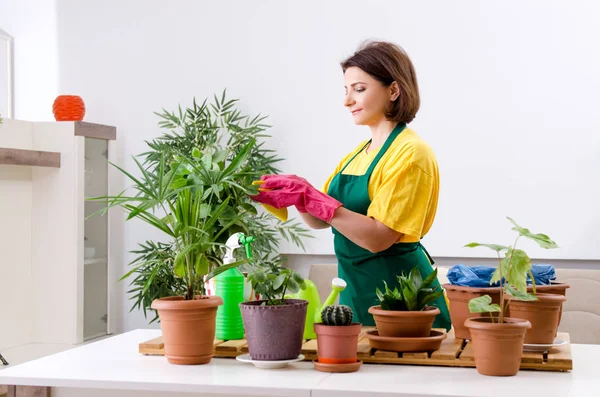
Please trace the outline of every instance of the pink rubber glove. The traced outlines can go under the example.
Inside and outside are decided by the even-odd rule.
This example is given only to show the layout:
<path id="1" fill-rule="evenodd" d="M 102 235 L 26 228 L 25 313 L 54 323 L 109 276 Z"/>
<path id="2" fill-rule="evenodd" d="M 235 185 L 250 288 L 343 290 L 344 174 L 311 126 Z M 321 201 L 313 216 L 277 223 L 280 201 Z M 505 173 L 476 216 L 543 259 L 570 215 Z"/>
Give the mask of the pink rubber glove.
<path id="1" fill-rule="evenodd" d="M 276 183 L 278 188 L 289 188 L 295 191 L 301 190 L 306 186 L 310 188 L 314 188 L 306 179 L 293 174 L 281 174 L 277 175 L 271 174 L 273 175 L 263 175 L 260 179 L 266 182 L 267 180 L 272 179 L 271 183 Z M 300 213 L 306 213 L 307 211 L 304 205 L 304 201 L 296 201 L 294 205 Z M 266 189 L 270 190 L 273 189 L 263 184 L 260 189 Z"/>
<path id="2" fill-rule="evenodd" d="M 255 196 L 250 196 L 253 200 L 270 205 L 276 208 L 288 207 L 293 205 L 297 207 L 299 211 L 308 213 L 317 218 L 329 223 L 333 217 L 336 209 L 343 205 L 340 202 L 316 189 L 303 178 L 292 175 L 267 175 L 260 178 L 266 182 L 261 185 L 259 195 Z"/>

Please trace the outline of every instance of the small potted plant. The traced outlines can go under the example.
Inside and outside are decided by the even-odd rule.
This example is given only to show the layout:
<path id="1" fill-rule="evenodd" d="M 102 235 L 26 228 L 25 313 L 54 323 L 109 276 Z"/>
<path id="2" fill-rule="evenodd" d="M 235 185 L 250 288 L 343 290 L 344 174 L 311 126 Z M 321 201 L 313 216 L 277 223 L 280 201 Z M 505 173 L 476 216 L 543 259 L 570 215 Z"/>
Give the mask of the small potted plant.
<path id="1" fill-rule="evenodd" d="M 513 225 L 512 229 L 519 234 L 513 246 L 506 246 L 491 244 L 469 243 L 467 247 L 486 247 L 498 252 L 499 265 L 492 276 L 491 283 L 500 282 L 500 292 L 499 303 L 493 303 L 489 294 L 469 300 L 469 308 L 472 313 L 483 313 L 485 317 L 470 318 L 465 321 L 465 326 L 469 329 L 474 351 L 475 362 L 478 372 L 485 375 L 510 376 L 517 374 L 520 365 L 525 335 L 532 326 L 529 314 L 524 311 L 512 311 L 513 302 L 521 304 L 538 302 L 536 306 L 545 301 L 551 302 L 551 308 L 532 307 L 528 310 L 535 318 L 549 314 L 554 318 L 555 328 L 550 330 L 553 339 L 556 332 L 560 310 L 560 303 L 566 299 L 563 295 L 540 294 L 536 295 L 527 294 L 527 274 L 531 279 L 535 293 L 535 280 L 531 272 L 531 260 L 523 250 L 515 248 L 520 237 L 525 237 L 534 241 L 541 247 L 546 249 L 557 248 L 557 244 L 544 234 L 533 234 L 528 229 L 520 227 L 514 220 L 508 218 Z M 505 315 L 510 302 L 510 317 Z M 498 313 L 497 317 L 491 314 Z"/>
<path id="2" fill-rule="evenodd" d="M 357 371 L 360 367 L 361 363 L 357 358 L 357 351 L 358 337 L 361 331 L 361 323 L 352 323 L 353 313 L 351 308 L 345 305 L 328 305 L 321 312 L 321 317 L 322 323 L 315 323 L 314 328 L 317 338 L 317 350 L 318 358 L 314 363 L 316 369 L 325 372 L 352 372 Z"/>
<path id="3" fill-rule="evenodd" d="M 263 299 L 247 301 L 240 304 L 249 353 L 253 360 L 271 361 L 296 359 L 300 354 L 302 348 L 304 327 L 308 302 L 305 300 L 284 298 L 287 292 L 293 293 L 305 288 L 305 281 L 299 274 L 290 269 L 282 267 L 280 261 L 265 261 L 265 263 L 258 265 L 248 274 L 247 279 L 253 290 Z"/>
<path id="4" fill-rule="evenodd" d="M 444 294 L 440 286 L 434 286 L 437 276 L 437 268 L 423 280 L 417 266 L 409 272 L 408 277 L 404 274 L 397 276 L 398 284 L 392 291 L 384 280 L 385 292 L 380 291 L 377 287 L 376 292 L 381 305 L 369 307 L 368 312 L 373 315 L 379 336 L 388 337 L 426 337 L 430 335 L 435 316 L 440 313 L 439 308 L 429 305 L 433 301 Z"/>

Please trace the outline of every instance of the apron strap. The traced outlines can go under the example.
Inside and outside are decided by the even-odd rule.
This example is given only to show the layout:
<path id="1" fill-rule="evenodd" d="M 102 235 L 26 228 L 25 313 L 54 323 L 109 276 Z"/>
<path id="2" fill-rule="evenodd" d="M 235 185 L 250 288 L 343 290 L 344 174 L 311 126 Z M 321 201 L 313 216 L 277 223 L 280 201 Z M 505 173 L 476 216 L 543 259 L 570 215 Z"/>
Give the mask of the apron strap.
<path id="1" fill-rule="evenodd" d="M 419 246 L 423 252 L 424 252 L 428 259 L 431 265 L 433 265 L 435 262 L 426 249 L 419 240 Z M 421 238 L 422 240 L 422 237 Z"/>
<path id="2" fill-rule="evenodd" d="M 405 129 L 406 125 L 405 123 L 398 123 L 392 131 L 379 151 L 374 159 L 371 163 L 365 175 L 369 177 L 369 179 L 374 169 L 387 150 L 391 145 L 397 136 Z"/>
<path id="3" fill-rule="evenodd" d="M 344 166 L 340 171 L 339 174 L 343 173 L 343 172 L 354 159 L 371 143 L 371 140 L 369 140 L 360 150 L 355 153 L 352 157 Z"/>

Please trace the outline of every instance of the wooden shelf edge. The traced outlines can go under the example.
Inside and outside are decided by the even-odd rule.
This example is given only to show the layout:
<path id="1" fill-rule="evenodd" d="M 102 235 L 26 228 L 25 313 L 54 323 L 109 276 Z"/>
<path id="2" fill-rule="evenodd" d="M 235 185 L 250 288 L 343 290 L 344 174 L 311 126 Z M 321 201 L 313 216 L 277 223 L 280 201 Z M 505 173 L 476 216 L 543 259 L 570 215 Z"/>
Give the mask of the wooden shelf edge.
<path id="1" fill-rule="evenodd" d="M 116 140 L 116 127 L 112 126 L 104 125 L 80 121 L 74 123 L 74 135 L 107 140 Z"/>
<path id="2" fill-rule="evenodd" d="M 60 168 L 60 152 L 53 152 L 30 150 L 7 148 L 0 148 L 0 164 L 9 165 L 38 166 Z"/>

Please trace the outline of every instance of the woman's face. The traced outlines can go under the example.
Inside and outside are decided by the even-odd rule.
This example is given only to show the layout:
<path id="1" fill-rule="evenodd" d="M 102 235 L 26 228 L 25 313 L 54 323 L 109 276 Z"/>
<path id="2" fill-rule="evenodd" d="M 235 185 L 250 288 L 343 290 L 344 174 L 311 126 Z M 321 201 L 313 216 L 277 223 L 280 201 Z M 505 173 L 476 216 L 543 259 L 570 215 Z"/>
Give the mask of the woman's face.
<path id="1" fill-rule="evenodd" d="M 391 102 L 397 98 L 397 94 L 394 89 L 396 84 L 386 87 L 380 82 L 358 67 L 349 67 L 344 74 L 344 78 L 346 94 L 345 96 L 344 105 L 350 110 L 355 124 L 360 125 L 374 125 L 386 119 L 385 113 Z"/>

